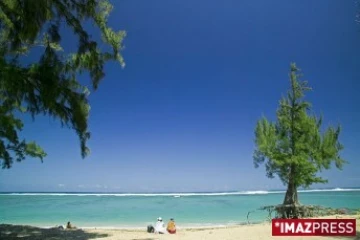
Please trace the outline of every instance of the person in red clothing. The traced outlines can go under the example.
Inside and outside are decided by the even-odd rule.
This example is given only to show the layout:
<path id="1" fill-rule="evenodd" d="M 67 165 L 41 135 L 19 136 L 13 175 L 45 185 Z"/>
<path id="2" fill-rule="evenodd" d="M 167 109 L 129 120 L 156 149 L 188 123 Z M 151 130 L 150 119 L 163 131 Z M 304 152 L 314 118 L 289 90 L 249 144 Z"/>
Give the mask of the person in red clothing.
<path id="1" fill-rule="evenodd" d="M 167 225 L 167 231 L 171 234 L 175 234 L 176 232 L 176 226 L 175 222 L 173 218 L 171 218 Z"/>

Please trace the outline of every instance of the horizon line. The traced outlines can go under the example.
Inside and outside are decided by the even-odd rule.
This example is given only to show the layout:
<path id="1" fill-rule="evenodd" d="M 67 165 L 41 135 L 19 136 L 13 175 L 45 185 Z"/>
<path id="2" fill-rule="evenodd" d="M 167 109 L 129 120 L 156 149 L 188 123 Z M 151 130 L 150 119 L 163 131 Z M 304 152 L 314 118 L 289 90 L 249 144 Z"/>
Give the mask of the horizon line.
<path id="1" fill-rule="evenodd" d="M 260 190 L 240 190 L 218 191 L 148 191 L 144 192 L 136 191 L 0 191 L 0 194 L 14 194 L 18 193 L 20 194 L 27 193 L 32 194 L 37 193 L 41 194 L 44 193 L 75 194 L 132 194 L 136 195 L 141 194 L 224 194 L 249 193 L 247 194 L 255 193 L 253 194 L 260 193 L 267 193 L 286 192 L 286 188 L 282 189 Z M 318 191 L 331 190 L 336 191 L 336 190 L 340 191 L 349 190 L 360 190 L 360 187 L 335 187 L 331 188 L 307 188 L 297 189 L 301 192 L 314 191 Z"/>

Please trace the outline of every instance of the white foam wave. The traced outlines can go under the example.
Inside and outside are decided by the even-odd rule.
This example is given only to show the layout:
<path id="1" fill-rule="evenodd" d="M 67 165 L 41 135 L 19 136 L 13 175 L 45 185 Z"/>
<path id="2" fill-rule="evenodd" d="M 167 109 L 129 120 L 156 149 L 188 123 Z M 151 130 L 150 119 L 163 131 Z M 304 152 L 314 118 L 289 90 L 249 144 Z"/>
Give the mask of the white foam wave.
<path id="1" fill-rule="evenodd" d="M 5 195 L 28 196 L 101 196 L 130 197 L 147 197 L 166 196 L 174 197 L 197 196 L 217 196 L 240 195 L 255 195 L 274 194 L 285 193 L 285 191 L 264 191 L 260 190 L 258 191 L 249 191 L 227 192 L 201 193 L 0 193 L 0 195 Z M 301 193 L 322 192 L 336 192 L 340 191 L 345 192 L 349 192 L 360 191 L 360 189 L 340 188 L 336 188 L 332 189 L 317 189 L 301 190 L 297 191 Z"/>
<path id="2" fill-rule="evenodd" d="M 336 192 L 340 191 L 345 192 L 353 192 L 360 191 L 360 189 L 342 188 L 336 188 L 332 189 L 316 189 L 302 190 L 298 190 L 298 192 Z"/>

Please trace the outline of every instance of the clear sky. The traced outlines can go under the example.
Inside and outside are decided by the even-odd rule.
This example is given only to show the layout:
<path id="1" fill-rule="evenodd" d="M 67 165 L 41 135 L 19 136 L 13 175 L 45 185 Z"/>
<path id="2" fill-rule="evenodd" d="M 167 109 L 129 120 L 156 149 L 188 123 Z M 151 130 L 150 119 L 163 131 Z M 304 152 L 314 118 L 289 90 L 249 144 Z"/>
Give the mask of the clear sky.
<path id="1" fill-rule="evenodd" d="M 97 91 L 90 94 L 91 114 L 89 122 L 92 137 L 89 143 L 92 153 L 87 159 L 81 159 L 78 137 L 69 129 L 62 129 L 59 123 L 47 117 L 38 117 L 33 123 L 29 117 L 25 118 L 26 125 L 22 135 L 29 140 L 35 139 L 49 154 L 44 163 L 30 158 L 20 163 L 15 163 L 10 170 L 0 170 L 0 191 L 117 191 L 122 192 L 262 190 L 283 188 L 278 179 L 268 180 L 264 168 L 254 169 L 252 157 L 254 149 L 254 129 L 256 122 L 263 114 L 273 120 L 280 96 L 288 89 L 288 73 L 290 62 L 295 61 L 314 90 L 306 96 L 312 101 L 315 113 L 323 113 L 325 126 L 339 123 L 344 127 L 340 138 L 345 147 L 342 156 L 351 163 L 344 167 L 344 171 L 333 170 L 322 173 L 329 179 L 329 184 L 320 187 L 347 187 L 360 186 L 359 164 L 360 146 L 360 117 L 358 92 L 360 88 L 360 25 L 355 22 L 356 9 L 354 1 L 334 0 L 278 0 L 274 1 L 262 0 L 180 0 L 173 1 L 163 0 L 144 1 L 138 0 L 114 1 L 114 7 L 109 24 L 115 29 L 125 29 L 127 33 L 123 55 L 127 66 L 122 70 L 119 65 L 112 63 L 106 65 L 106 76 Z"/>

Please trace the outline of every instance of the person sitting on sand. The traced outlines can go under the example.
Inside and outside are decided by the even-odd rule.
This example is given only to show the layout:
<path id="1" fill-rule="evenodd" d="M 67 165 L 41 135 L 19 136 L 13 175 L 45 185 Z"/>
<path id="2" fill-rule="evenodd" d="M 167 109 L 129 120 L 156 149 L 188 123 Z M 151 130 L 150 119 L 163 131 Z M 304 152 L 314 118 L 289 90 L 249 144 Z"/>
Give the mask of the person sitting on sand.
<path id="1" fill-rule="evenodd" d="M 175 234 L 176 232 L 176 226 L 175 222 L 173 218 L 171 218 L 167 225 L 167 231 L 171 234 Z"/>
<path id="2" fill-rule="evenodd" d="M 71 225 L 70 221 L 69 221 L 66 226 L 66 229 L 76 229 L 76 227 Z"/>
<path id="3" fill-rule="evenodd" d="M 162 234 L 164 234 L 166 230 L 165 227 L 164 223 L 163 222 L 161 217 L 160 216 L 157 220 L 156 224 L 155 225 L 155 233 Z"/>

